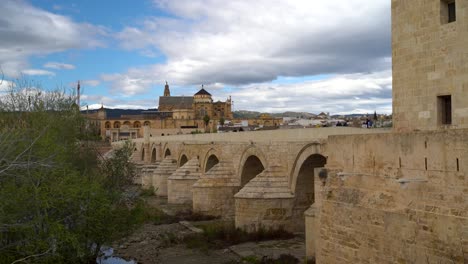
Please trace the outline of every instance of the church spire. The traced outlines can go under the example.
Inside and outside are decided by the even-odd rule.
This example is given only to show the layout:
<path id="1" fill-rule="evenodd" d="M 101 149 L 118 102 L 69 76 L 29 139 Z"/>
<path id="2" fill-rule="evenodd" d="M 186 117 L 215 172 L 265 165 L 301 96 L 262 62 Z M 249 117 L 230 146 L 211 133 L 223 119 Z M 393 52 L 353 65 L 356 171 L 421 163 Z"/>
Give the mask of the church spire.
<path id="1" fill-rule="evenodd" d="M 170 96 L 170 92 L 168 83 L 166 80 L 166 83 L 164 91 L 164 96 L 167 97 L 165 96 Z"/>

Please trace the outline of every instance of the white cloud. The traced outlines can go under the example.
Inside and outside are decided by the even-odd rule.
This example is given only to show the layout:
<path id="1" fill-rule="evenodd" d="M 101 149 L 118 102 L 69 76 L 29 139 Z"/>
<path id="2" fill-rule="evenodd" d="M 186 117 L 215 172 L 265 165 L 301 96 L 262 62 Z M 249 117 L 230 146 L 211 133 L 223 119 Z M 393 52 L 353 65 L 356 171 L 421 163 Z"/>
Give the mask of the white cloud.
<path id="1" fill-rule="evenodd" d="M 55 73 L 50 71 L 38 69 L 27 69 L 22 71 L 22 73 L 26 75 L 39 76 L 55 76 Z"/>
<path id="2" fill-rule="evenodd" d="M 131 96 L 137 94 L 145 93 L 150 86 L 155 82 L 150 76 L 143 76 L 139 74 L 137 78 L 133 78 L 131 74 L 130 75 L 114 74 L 104 74 L 100 76 L 102 80 L 107 82 L 111 82 L 113 86 L 111 90 L 114 94 L 119 94 L 123 96 Z"/>
<path id="3" fill-rule="evenodd" d="M 341 75 L 317 81 L 306 81 L 288 84 L 276 84 L 266 83 L 243 86 L 236 90 L 230 93 L 224 92 L 220 93 L 216 92 L 215 99 L 225 100 L 227 96 L 232 95 L 235 110 L 249 110 L 265 112 L 302 111 L 317 113 L 324 111 L 334 114 L 353 113 L 371 113 L 375 110 L 379 113 L 391 113 L 391 109 L 392 101 L 391 96 L 392 82 L 391 71 L 384 71 L 370 74 L 355 74 Z"/>
<path id="4" fill-rule="evenodd" d="M 117 36 L 123 48 L 153 54 L 150 50 L 158 50 L 168 58 L 166 63 L 134 69 L 114 75 L 112 88 L 126 94 L 142 93 L 150 86 L 167 80 L 175 84 L 186 85 L 218 83 L 236 85 L 273 81 L 279 76 L 298 76 L 324 74 L 342 74 L 379 71 L 390 69 L 390 1 L 346 0 L 339 1 L 279 0 L 273 3 L 268 0 L 249 1 L 183 0 L 154 0 L 156 6 L 171 14 L 173 18 L 149 17 L 136 26 L 127 26 Z"/>
<path id="5" fill-rule="evenodd" d="M 84 109 L 86 109 L 86 105 L 88 105 L 88 109 L 97 109 L 101 107 L 101 104 L 108 108 L 134 109 L 147 109 L 151 108 L 153 109 L 157 107 L 155 100 L 151 99 L 136 100 L 128 101 L 119 97 L 114 97 L 98 95 L 91 95 L 83 94 L 81 97 L 81 101 L 84 105 Z"/>
<path id="6" fill-rule="evenodd" d="M 4 80 L 0 80 L 0 92 L 4 92 L 8 91 L 14 87 L 15 87 L 15 83 L 10 81 Z"/>
<path id="7" fill-rule="evenodd" d="M 75 66 L 71 64 L 62 63 L 56 62 L 49 62 L 43 65 L 45 66 L 43 67 L 47 68 L 61 70 L 71 70 L 75 69 Z"/>
<path id="8" fill-rule="evenodd" d="M 84 86 L 88 86 L 95 87 L 99 85 L 100 83 L 100 81 L 98 80 L 83 80 L 82 82 L 81 80 L 81 85 Z"/>
<path id="9" fill-rule="evenodd" d="M 2 16 L 0 16 L 0 66 L 6 75 L 12 77 L 17 77 L 23 70 L 28 68 L 28 60 L 30 56 L 45 55 L 70 49 L 87 48 L 102 46 L 103 42 L 99 37 L 106 34 L 106 29 L 88 24 L 84 23 L 76 23 L 67 17 L 51 13 L 35 7 L 24 1 L 6 0 L 2 0 Z"/>
<path id="10" fill-rule="evenodd" d="M 219 84 L 205 86 L 207 90 L 211 92 L 215 101 L 219 100 L 223 101 L 232 96 L 234 110 L 248 110 L 273 113 L 289 111 L 308 112 L 312 113 L 329 112 L 333 114 L 342 114 L 357 113 L 364 114 L 373 112 L 390 114 L 392 110 L 391 92 L 392 88 L 392 74 L 390 70 L 371 73 L 361 73 L 330 76 L 320 80 L 304 80 L 300 78 L 289 78 L 288 83 L 270 83 L 270 82 L 242 85 L 235 88 L 223 86 Z M 141 109 L 146 108 L 154 108 L 158 103 L 151 100 L 128 100 L 123 97 L 111 97 L 87 96 L 84 98 L 92 103 L 104 102 L 105 107 Z M 171 86 L 172 95 L 182 95 L 183 88 L 176 86 Z M 189 95 L 194 93 L 184 93 Z"/>

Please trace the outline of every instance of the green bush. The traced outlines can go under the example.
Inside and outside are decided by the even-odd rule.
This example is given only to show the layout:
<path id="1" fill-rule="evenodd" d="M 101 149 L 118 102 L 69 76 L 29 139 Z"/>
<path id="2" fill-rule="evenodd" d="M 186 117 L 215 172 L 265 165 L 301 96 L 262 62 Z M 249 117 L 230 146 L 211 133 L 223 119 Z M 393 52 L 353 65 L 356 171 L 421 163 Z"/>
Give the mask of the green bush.
<path id="1" fill-rule="evenodd" d="M 0 263 L 24 262 L 33 263 L 83 263 L 94 260 L 98 254 L 101 246 L 114 240 L 142 221 L 141 207 L 128 207 L 129 198 L 124 195 L 123 189 L 133 175 L 133 166 L 129 161 L 128 151 L 125 146 L 110 159 L 100 163 L 93 140 L 81 140 L 92 138 L 92 132 L 76 106 L 74 96 L 61 91 L 45 91 L 37 89 L 38 85 L 19 80 L 7 94 L 0 96 Z"/>
<path id="2" fill-rule="evenodd" d="M 156 191 L 154 187 L 155 186 L 151 186 L 148 188 L 142 189 L 140 193 L 141 196 L 146 197 L 154 196 L 156 195 Z"/>

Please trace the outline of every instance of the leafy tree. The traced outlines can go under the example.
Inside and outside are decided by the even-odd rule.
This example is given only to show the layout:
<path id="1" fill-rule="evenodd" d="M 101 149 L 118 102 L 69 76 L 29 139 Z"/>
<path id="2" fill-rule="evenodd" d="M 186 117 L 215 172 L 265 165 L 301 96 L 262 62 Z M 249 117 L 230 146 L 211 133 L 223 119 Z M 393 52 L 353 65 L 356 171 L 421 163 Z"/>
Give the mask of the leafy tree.
<path id="1" fill-rule="evenodd" d="M 136 169 L 135 165 L 131 161 L 131 156 L 133 152 L 134 146 L 131 142 L 127 141 L 122 147 L 117 149 L 113 152 L 111 157 L 102 161 L 100 168 L 103 175 L 105 175 L 107 189 L 116 190 L 124 191 L 126 187 L 132 184 L 136 175 Z"/>
<path id="2" fill-rule="evenodd" d="M 223 126 L 224 126 L 225 122 L 225 120 L 222 116 L 219 120 L 220 125 Z"/>
<path id="3" fill-rule="evenodd" d="M 206 114 L 203 118 L 203 119 L 205 126 L 205 130 L 208 126 L 210 121 L 210 117 L 207 115 Z M 208 132 L 204 131 L 207 133 L 210 133 Z"/>
<path id="4" fill-rule="evenodd" d="M 117 153 L 111 163 L 102 162 L 110 172 L 102 174 L 96 149 L 92 142 L 79 140 L 90 136 L 86 124 L 75 103 L 75 97 L 62 91 L 46 91 L 39 89 L 38 85 L 21 80 L 12 85 L 7 93 L 0 94 L 0 263 L 32 262 L 37 263 L 82 263 L 94 259 L 99 252 L 100 246 L 111 241 L 125 231 L 131 212 L 120 204 L 122 193 L 122 185 L 127 183 L 132 171 L 128 161 L 126 152 L 121 155 Z M 118 170 L 123 169 L 123 173 Z"/>
<path id="5" fill-rule="evenodd" d="M 207 115 L 206 114 L 203 118 L 203 120 L 206 128 L 206 125 L 207 127 L 210 121 L 210 117 Z"/>

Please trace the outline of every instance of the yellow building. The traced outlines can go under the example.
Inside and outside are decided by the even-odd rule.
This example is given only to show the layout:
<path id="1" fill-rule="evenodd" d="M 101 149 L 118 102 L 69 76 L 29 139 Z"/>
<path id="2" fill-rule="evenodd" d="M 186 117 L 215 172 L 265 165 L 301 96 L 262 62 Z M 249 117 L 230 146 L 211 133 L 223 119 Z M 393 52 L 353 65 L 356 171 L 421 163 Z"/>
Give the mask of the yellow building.
<path id="1" fill-rule="evenodd" d="M 164 95 L 159 97 L 159 103 L 158 110 L 126 110 L 106 109 L 102 107 L 98 110 L 86 114 L 87 118 L 98 127 L 99 133 L 103 139 L 113 141 L 143 137 L 143 131 L 142 127 L 146 126 L 150 128 L 150 135 L 159 136 L 190 133 L 194 131 L 199 131 L 212 130 L 218 123 L 221 118 L 228 119 L 233 119 L 231 108 L 232 104 L 231 97 L 223 102 L 221 101 L 213 102 L 212 95 L 202 87 L 194 96 L 171 96 L 167 81 L 164 90 Z M 208 125 L 205 124 L 206 115 L 209 120 Z"/>
<path id="2" fill-rule="evenodd" d="M 173 118 L 176 119 L 198 119 L 202 120 L 206 115 L 212 120 L 218 120 L 221 118 L 232 119 L 231 104 L 232 106 L 231 98 L 229 98 L 224 102 L 218 101 L 213 103 L 212 95 L 204 89 L 204 85 L 194 96 L 171 96 L 169 86 L 166 82 L 163 96 L 159 97 L 159 106 L 158 110 L 161 112 L 172 112 Z"/>

